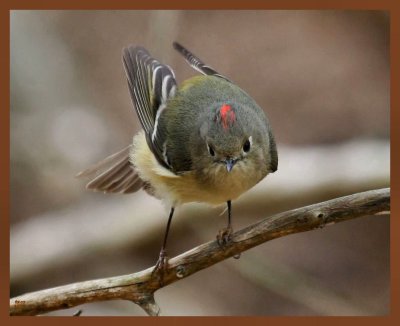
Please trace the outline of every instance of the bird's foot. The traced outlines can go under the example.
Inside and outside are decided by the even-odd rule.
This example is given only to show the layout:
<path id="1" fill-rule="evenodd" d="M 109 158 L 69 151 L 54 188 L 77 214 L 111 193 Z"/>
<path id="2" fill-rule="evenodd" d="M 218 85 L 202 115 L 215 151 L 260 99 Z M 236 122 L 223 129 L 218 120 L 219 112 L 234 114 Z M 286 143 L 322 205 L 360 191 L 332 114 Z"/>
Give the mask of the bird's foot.
<path id="1" fill-rule="evenodd" d="M 161 285 L 163 285 L 163 280 L 166 269 L 167 271 L 168 263 L 168 258 L 166 250 L 162 249 L 160 252 L 159 257 L 155 266 L 151 274 L 153 278 L 156 275 Z"/>
<path id="2" fill-rule="evenodd" d="M 219 231 L 216 238 L 219 245 L 219 246 L 223 246 L 228 244 L 231 240 L 232 235 L 233 231 L 232 227 L 229 226 L 220 230 Z"/>

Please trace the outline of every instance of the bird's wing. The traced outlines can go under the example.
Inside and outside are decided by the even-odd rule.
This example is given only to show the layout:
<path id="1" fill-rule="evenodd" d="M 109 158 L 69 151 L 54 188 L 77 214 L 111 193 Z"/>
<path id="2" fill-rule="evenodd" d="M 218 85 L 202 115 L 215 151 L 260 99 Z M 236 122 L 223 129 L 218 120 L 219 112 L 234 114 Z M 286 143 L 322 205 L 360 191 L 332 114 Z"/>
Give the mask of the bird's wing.
<path id="1" fill-rule="evenodd" d="M 114 154 L 109 156 L 96 164 L 77 174 L 77 177 L 87 177 L 92 179 L 86 186 L 87 189 L 109 193 L 123 193 L 125 194 L 134 192 L 140 189 L 144 184 L 137 174 L 129 160 L 129 154 L 131 147 L 131 145 Z"/>
<path id="2" fill-rule="evenodd" d="M 270 157 L 271 159 L 269 167 L 269 171 L 272 173 L 276 172 L 278 168 L 278 154 L 275 140 L 271 130 L 269 130 L 270 148 Z"/>
<path id="3" fill-rule="evenodd" d="M 173 42 L 173 47 L 182 55 L 192 68 L 196 70 L 205 75 L 211 75 L 219 77 L 224 79 L 230 82 L 230 80 L 216 71 L 211 67 L 207 65 L 187 49 L 177 42 Z"/>
<path id="4" fill-rule="evenodd" d="M 176 89 L 176 81 L 173 71 L 167 66 L 160 63 L 150 55 L 148 51 L 142 47 L 129 46 L 123 50 L 123 62 L 128 82 L 128 85 L 133 103 L 137 112 L 140 121 L 145 132 L 148 145 L 160 164 L 166 168 L 171 169 L 165 155 L 165 134 L 159 130 L 158 120 L 161 114 L 167 107 L 167 101 L 175 95 Z"/>

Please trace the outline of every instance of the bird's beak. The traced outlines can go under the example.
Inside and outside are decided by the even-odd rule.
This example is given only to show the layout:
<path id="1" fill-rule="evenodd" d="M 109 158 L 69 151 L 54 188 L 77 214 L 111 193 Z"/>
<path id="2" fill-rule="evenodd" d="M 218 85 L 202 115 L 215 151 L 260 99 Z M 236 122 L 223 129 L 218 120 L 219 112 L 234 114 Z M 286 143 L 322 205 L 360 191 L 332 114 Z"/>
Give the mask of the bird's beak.
<path id="1" fill-rule="evenodd" d="M 228 159 L 227 159 L 223 162 L 226 164 L 226 168 L 228 172 L 230 172 L 237 161 L 238 160 L 235 160 L 230 158 Z"/>

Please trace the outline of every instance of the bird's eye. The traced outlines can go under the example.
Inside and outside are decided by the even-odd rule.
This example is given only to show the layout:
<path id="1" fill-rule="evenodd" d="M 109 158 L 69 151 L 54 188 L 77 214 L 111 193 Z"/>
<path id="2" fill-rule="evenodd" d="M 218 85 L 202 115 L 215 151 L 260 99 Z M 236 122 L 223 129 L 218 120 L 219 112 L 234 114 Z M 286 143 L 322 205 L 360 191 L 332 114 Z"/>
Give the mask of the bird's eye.
<path id="1" fill-rule="evenodd" d="M 210 155 L 214 157 L 215 156 L 215 152 L 212 146 L 208 144 L 207 143 L 208 150 Z"/>
<path id="2" fill-rule="evenodd" d="M 247 139 L 243 145 L 243 151 L 247 153 L 248 152 L 249 152 L 251 145 L 249 138 L 248 141 Z"/>

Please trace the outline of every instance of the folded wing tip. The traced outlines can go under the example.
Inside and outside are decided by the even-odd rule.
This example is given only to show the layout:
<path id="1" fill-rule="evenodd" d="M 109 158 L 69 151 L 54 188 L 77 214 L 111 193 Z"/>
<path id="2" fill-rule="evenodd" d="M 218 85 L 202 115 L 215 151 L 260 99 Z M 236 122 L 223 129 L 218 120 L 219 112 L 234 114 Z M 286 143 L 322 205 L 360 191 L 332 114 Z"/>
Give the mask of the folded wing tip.
<path id="1" fill-rule="evenodd" d="M 175 41 L 173 41 L 172 46 L 173 44 L 173 48 L 178 49 L 178 48 L 182 48 L 182 46 L 179 42 Z"/>

